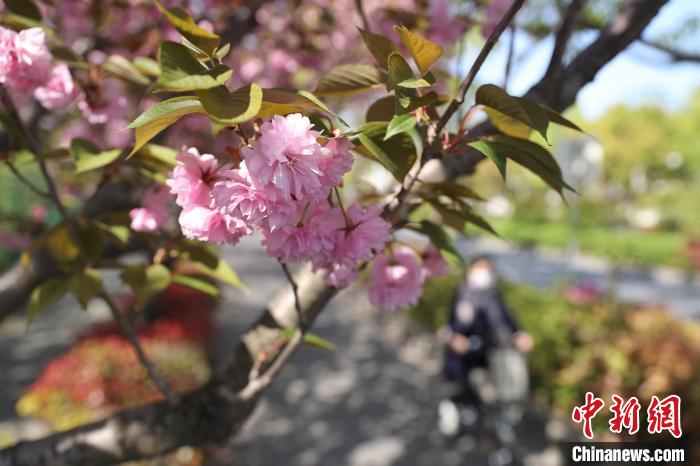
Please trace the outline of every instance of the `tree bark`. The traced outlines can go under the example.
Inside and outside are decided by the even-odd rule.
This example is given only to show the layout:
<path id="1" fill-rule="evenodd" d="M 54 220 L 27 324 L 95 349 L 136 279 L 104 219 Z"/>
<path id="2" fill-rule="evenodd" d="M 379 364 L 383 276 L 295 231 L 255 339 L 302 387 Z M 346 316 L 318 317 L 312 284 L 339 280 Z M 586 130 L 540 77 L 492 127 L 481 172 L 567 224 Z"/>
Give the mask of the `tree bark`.
<path id="1" fill-rule="evenodd" d="M 221 366 L 207 385 L 183 397 L 179 405 L 172 407 L 163 402 L 153 403 L 119 413 L 106 420 L 34 441 L 21 442 L 16 445 L 0 451 L 0 466 L 48 465 L 57 466 L 99 466 L 161 455 L 184 445 L 198 446 L 214 442 L 223 442 L 236 433 L 253 410 L 259 395 L 250 399 L 243 399 L 238 395 L 246 386 L 256 358 L 278 340 L 281 329 L 297 326 L 298 320 L 291 288 L 285 287 L 271 302 L 258 321 L 244 334 L 235 350 Z M 594 78 L 598 71 L 636 38 L 667 0 L 632 0 L 598 37 L 559 73 L 562 86 L 555 85 L 550 78 L 545 77 L 528 92 L 527 96 L 560 111 L 572 104 L 579 90 Z M 305 319 L 310 325 L 338 290 L 325 284 L 321 278 L 305 268 L 295 275 Z M 471 172 L 482 157 L 471 153 L 463 157 L 455 157 L 440 167 L 442 177 L 449 179 Z M 487 125 L 482 125 L 474 130 L 483 133 L 493 130 Z"/>

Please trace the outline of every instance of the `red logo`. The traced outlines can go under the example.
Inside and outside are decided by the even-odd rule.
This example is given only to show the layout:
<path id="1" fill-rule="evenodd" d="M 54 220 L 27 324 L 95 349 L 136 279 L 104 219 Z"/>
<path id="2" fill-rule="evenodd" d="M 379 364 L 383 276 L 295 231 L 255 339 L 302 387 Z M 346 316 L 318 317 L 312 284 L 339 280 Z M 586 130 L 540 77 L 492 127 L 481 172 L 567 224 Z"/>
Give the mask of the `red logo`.
<path id="1" fill-rule="evenodd" d="M 586 438 L 591 439 L 593 438 L 592 425 L 592 420 L 599 411 L 604 407 L 605 403 L 602 399 L 596 397 L 590 392 L 586 392 L 586 401 L 584 405 L 575 407 L 572 413 L 572 420 L 577 423 L 583 422 L 583 433 Z"/>
<path id="2" fill-rule="evenodd" d="M 652 396 L 650 404 L 647 410 L 648 428 L 648 433 L 660 433 L 665 430 L 669 431 L 675 438 L 681 438 L 682 432 L 680 418 L 680 410 L 681 400 L 679 396 L 675 395 L 670 395 L 661 400 L 656 396 Z"/>

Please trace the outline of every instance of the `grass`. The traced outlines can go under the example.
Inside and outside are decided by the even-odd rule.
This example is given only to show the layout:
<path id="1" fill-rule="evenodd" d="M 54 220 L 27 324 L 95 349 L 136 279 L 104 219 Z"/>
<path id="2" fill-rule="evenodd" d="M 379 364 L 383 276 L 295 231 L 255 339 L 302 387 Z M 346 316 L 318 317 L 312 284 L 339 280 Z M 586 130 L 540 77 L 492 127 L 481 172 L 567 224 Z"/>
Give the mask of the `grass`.
<path id="1" fill-rule="evenodd" d="M 687 237 L 681 233 L 671 232 L 650 232 L 628 229 L 612 229 L 603 227 L 585 226 L 578 229 L 577 236 L 581 251 L 594 255 L 605 257 L 615 262 L 646 266 L 665 265 L 688 269 L 690 265 L 686 248 Z M 491 221 L 492 225 L 503 238 L 518 243 L 529 243 L 557 248 L 567 248 L 574 237 L 574 232 L 568 224 L 553 222 L 543 223 L 496 219 Z"/>

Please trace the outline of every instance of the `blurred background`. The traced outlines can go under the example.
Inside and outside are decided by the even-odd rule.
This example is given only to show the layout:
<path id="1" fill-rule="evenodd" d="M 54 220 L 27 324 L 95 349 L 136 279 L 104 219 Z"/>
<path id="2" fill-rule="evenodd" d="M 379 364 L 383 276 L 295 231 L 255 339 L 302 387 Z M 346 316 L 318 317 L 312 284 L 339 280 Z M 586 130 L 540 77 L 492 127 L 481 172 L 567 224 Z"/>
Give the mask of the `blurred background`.
<path id="1" fill-rule="evenodd" d="M 509 168 L 505 184 L 494 166 L 484 163 L 465 181 L 487 199 L 478 207 L 499 234 L 495 237 L 469 230 L 459 244 L 465 259 L 486 253 L 494 261 L 504 296 L 524 329 L 534 335 L 535 347 L 529 358 L 532 398 L 517 430 L 516 459 L 529 465 L 562 465 L 558 442 L 580 438 L 580 427 L 570 421 L 571 410 L 588 390 L 609 401 L 611 394 L 648 400 L 654 393 L 681 395 L 685 443 L 696 450 L 700 439 L 700 136 L 700 4 L 693 0 L 672 0 L 664 7 L 638 41 L 610 62 L 582 92 L 566 115 L 587 132 L 587 136 L 556 128 L 549 140 L 566 179 L 577 191 L 560 196 L 521 168 Z M 230 445 L 205 452 L 184 448 L 167 459 L 147 464 L 295 465 L 344 464 L 355 466 L 493 464 L 497 443 L 485 428 L 448 441 L 436 431 L 436 411 L 440 396 L 442 349 L 434 333 L 447 320 L 453 295 L 463 278 L 456 272 L 427 282 L 421 303 L 408 311 L 390 314 L 377 312 L 350 290 L 343 293 L 320 319 L 315 332 L 338 346 L 334 352 L 304 347 L 270 390 L 242 433 Z M 7 315 L 0 324 L 0 446 L 73 426 L 157 397 L 154 388 L 144 385 L 131 349 L 108 321 L 108 310 L 96 303 L 84 314 L 71 298 L 60 302 L 28 328 L 22 314 Z M 204 383 L 211 369 L 284 281 L 283 275 L 252 238 L 224 253 L 251 291 L 248 295 L 228 289 L 218 305 L 198 293 L 171 286 L 151 310 L 159 317 L 138 332 L 158 366 L 180 391 Z M 284 38 L 314 21 L 330 21 L 329 30 L 315 29 L 318 43 L 332 39 L 342 49 L 352 49 L 351 34 L 335 23 L 351 2 L 319 1 L 286 2 L 277 0 L 248 12 L 257 24 L 233 56 L 242 80 L 269 80 L 271 86 L 312 82 L 318 69 L 332 65 L 312 60 L 316 55 L 299 53 L 296 42 Z M 566 1 L 531 1 L 501 40 L 476 79 L 503 85 L 513 96 L 522 94 L 544 74 L 553 46 L 552 30 Z M 36 237 L 58 221 L 58 215 L 0 164 L 0 272 L 8 272 Z M 476 26 L 458 40 L 444 68 L 456 77 L 464 76 L 484 41 Z M 587 5 L 586 19 L 593 24 L 574 34 L 572 54 L 592 41 L 597 24 L 605 24 L 625 2 L 592 2 Z M 411 10 L 413 2 L 375 2 L 366 2 L 367 11 L 384 11 L 387 21 Z M 194 120 L 183 120 L 165 143 L 175 146 L 203 131 Z M 360 164 L 351 175 L 380 185 L 388 181 L 376 166 Z M 473 2 L 437 2 L 442 8 L 469 23 Z M 610 441 L 606 414 L 596 418 L 596 435 Z M 356 107 L 347 105 L 343 115 L 360 122 Z M 216 147 L 220 142 L 206 136 L 201 144 Z M 202 15 L 216 11 L 202 2 Z"/>

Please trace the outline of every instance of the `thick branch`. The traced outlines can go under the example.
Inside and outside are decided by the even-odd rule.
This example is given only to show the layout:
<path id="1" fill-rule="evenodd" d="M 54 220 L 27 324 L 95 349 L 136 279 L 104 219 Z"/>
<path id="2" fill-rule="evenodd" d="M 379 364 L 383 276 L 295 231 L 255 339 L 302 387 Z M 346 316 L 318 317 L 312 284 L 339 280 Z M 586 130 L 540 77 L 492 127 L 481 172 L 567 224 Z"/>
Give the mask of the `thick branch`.
<path id="1" fill-rule="evenodd" d="M 159 456 L 185 445 L 200 446 L 212 443 L 223 443 L 236 433 L 253 410 L 260 395 L 244 397 L 253 363 L 258 354 L 277 343 L 283 329 L 296 326 L 298 322 L 293 295 L 289 287 L 285 287 L 272 301 L 259 320 L 245 333 L 237 347 L 215 374 L 210 382 L 202 388 L 184 396 L 175 407 L 165 402 L 157 402 L 121 412 L 105 420 L 53 435 L 37 441 L 21 442 L 14 446 L 0 451 L 0 466 L 35 466 L 40 465 L 63 466 L 109 466 L 127 461 Z M 327 286 L 319 276 L 311 273 L 309 268 L 304 268 L 295 276 L 304 317 L 310 325 L 337 292 L 336 288 Z"/>

